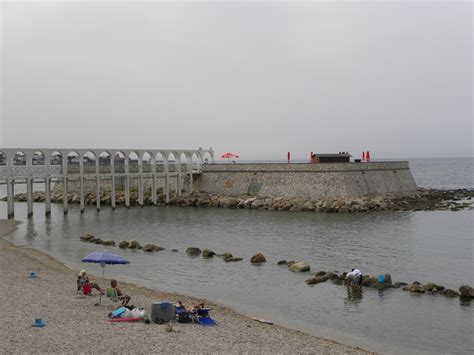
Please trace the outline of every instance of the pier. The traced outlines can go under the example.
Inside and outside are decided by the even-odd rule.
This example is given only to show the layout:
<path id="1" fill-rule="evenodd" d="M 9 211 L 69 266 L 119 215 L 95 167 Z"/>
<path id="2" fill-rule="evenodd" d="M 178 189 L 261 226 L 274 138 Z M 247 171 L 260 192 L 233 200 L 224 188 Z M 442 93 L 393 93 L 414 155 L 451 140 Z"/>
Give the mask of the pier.
<path id="1" fill-rule="evenodd" d="M 214 151 L 200 148 L 195 150 L 127 149 L 74 149 L 62 148 L 58 149 L 24 148 L 0 148 L 0 184 L 7 185 L 7 215 L 9 219 L 14 219 L 14 206 L 15 184 L 26 184 L 27 210 L 28 217 L 33 216 L 33 183 L 42 183 L 45 187 L 45 214 L 49 215 L 51 211 L 51 189 L 52 183 L 62 183 L 64 190 L 63 206 L 64 214 L 68 213 L 68 185 L 72 182 L 79 182 L 80 211 L 84 213 L 85 205 L 84 185 L 86 180 L 95 180 L 97 197 L 100 196 L 101 183 L 106 181 L 111 190 L 111 206 L 114 210 L 116 206 L 115 195 L 118 181 L 123 181 L 125 196 L 125 205 L 130 208 L 130 180 L 138 180 L 138 204 L 143 207 L 144 185 L 145 178 L 151 180 L 152 202 L 156 206 L 157 198 L 157 179 L 164 179 L 163 189 L 165 196 L 165 200 L 168 204 L 171 187 L 170 180 L 175 179 L 175 191 L 179 197 L 183 190 L 192 191 L 194 176 L 202 174 L 202 164 L 214 162 Z M 96 208 L 100 211 L 101 204 L 100 197 L 96 199 Z"/>

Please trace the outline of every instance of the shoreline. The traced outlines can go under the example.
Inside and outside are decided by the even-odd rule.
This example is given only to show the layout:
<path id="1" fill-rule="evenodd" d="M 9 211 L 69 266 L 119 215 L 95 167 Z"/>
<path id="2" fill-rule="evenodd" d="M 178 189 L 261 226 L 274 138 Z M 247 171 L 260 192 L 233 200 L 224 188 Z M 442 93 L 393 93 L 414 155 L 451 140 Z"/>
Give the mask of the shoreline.
<path id="1" fill-rule="evenodd" d="M 219 324 L 215 327 L 207 328 L 194 324 L 174 324 L 172 333 L 166 332 L 164 326 L 152 324 L 136 323 L 111 324 L 107 322 L 107 310 L 103 307 L 93 307 L 98 297 L 79 298 L 74 291 L 77 272 L 50 256 L 28 246 L 16 246 L 4 238 L 16 230 L 17 221 L 0 220 L 0 280 L 9 290 L 9 302 L 3 302 L 0 309 L 5 316 L 0 325 L 4 343 L 3 352 L 59 352 L 74 353 L 86 351 L 96 353 L 124 352 L 153 353 L 185 352 L 214 353 L 237 353 L 248 352 L 359 354 L 373 353 L 360 348 L 343 344 L 277 325 L 269 325 L 256 322 L 249 317 L 241 314 L 228 307 L 221 306 L 213 302 L 204 301 L 213 308 L 212 315 Z M 149 316 L 152 302 L 162 300 L 176 301 L 181 300 L 186 304 L 194 304 L 203 300 L 187 296 L 153 290 L 118 280 L 120 287 L 133 298 L 131 303 L 144 308 Z M 33 320 L 40 317 L 46 322 L 46 328 L 31 328 Z M 36 271 L 39 276 L 36 280 L 27 277 L 29 271 Z"/>

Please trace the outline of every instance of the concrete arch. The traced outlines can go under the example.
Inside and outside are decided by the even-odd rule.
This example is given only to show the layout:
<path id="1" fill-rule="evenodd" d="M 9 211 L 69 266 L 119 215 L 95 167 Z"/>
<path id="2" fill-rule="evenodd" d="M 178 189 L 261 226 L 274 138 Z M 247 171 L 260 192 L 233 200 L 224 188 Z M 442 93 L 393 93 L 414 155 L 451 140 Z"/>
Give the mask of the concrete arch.
<path id="1" fill-rule="evenodd" d="M 178 171 L 180 166 L 179 155 L 177 152 L 173 151 L 169 151 L 167 154 L 167 160 L 168 170 L 171 172 L 176 172 Z"/>
<path id="2" fill-rule="evenodd" d="M 97 161 L 97 156 L 95 152 L 93 151 L 87 151 L 83 154 L 82 158 L 83 164 L 86 166 L 95 166 Z"/>
<path id="3" fill-rule="evenodd" d="M 191 161 L 193 170 L 197 170 L 200 171 L 202 166 L 202 161 L 203 161 L 201 153 L 198 150 L 197 152 L 193 152 L 191 155 Z"/>
<path id="4" fill-rule="evenodd" d="M 50 161 L 50 165 L 62 165 L 63 156 L 62 152 L 58 151 L 53 151 L 49 156 Z"/>
<path id="5" fill-rule="evenodd" d="M 16 151 L 14 155 L 12 156 L 11 165 L 26 165 L 28 160 L 28 158 L 27 154 L 23 151 L 19 150 L 20 151 Z"/>
<path id="6" fill-rule="evenodd" d="M 45 155 L 42 151 L 38 150 L 34 152 L 31 158 L 31 165 L 45 165 Z"/>
<path id="7" fill-rule="evenodd" d="M 146 151 L 142 154 L 141 159 L 141 160 L 143 168 L 143 172 L 148 173 L 149 173 L 153 171 L 153 167 L 155 163 L 154 155 L 153 152 L 147 151 Z"/>
<path id="8" fill-rule="evenodd" d="M 137 151 L 130 151 L 128 154 L 127 158 L 128 160 L 129 172 L 132 173 L 138 173 L 139 171 L 139 167 L 141 164 L 141 156 L 139 152 Z"/>
<path id="9" fill-rule="evenodd" d="M 205 164 L 210 164 L 214 162 L 214 160 L 212 156 L 209 151 L 204 151 L 202 154 L 202 163 Z"/>

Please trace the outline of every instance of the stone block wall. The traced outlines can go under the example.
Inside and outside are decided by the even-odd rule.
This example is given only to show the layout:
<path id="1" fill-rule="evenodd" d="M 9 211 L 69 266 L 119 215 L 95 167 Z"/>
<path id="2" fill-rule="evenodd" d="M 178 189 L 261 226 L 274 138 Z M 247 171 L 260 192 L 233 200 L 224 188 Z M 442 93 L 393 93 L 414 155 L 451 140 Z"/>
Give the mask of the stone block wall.
<path id="1" fill-rule="evenodd" d="M 194 190 L 205 193 L 235 196 L 245 194 L 256 195 L 260 197 L 287 197 L 294 198 L 298 197 L 309 198 L 316 200 L 323 198 L 354 197 L 380 195 L 391 193 L 401 194 L 414 192 L 417 187 L 409 168 L 408 162 L 375 162 L 371 163 L 303 164 L 220 164 L 204 165 L 202 175 L 195 180 Z"/>

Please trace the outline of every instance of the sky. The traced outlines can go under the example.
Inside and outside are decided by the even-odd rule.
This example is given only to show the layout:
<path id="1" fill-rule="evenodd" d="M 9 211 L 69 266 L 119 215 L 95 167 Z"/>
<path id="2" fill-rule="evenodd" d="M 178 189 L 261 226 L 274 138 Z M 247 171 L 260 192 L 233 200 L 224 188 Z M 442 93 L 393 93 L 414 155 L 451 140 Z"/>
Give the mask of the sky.
<path id="1" fill-rule="evenodd" d="M 474 157 L 472 102 L 472 2 L 454 1 L 415 1 L 197 2 L 57 1 L 1 2 L 0 147 L 180 149 L 214 148 L 217 155 L 227 152 L 238 153 L 243 160 L 285 159 L 289 150 L 296 159 L 306 159 L 311 152 L 328 153 L 347 151 L 358 157 L 368 149 L 373 159 L 423 157 Z"/>

